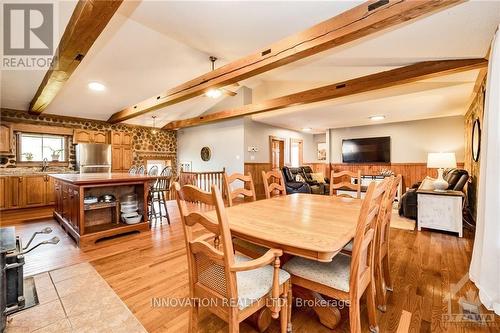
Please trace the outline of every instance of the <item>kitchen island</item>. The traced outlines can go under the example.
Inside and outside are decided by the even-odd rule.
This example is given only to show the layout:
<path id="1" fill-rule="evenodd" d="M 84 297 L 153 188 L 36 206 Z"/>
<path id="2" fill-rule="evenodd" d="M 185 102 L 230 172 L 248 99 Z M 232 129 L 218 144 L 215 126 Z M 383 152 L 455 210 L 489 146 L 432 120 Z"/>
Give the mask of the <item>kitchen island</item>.
<path id="1" fill-rule="evenodd" d="M 143 175 L 130 175 L 126 173 L 88 173 L 86 174 L 51 174 L 50 177 L 54 178 L 55 182 L 56 203 L 53 215 L 70 236 L 75 239 L 76 243 L 84 250 L 94 246 L 99 241 L 119 235 L 149 230 L 147 197 L 149 186 L 159 177 Z M 120 199 L 131 195 L 137 197 L 137 211 L 143 218 L 135 224 L 125 224 L 120 217 Z M 84 202 L 84 198 L 100 198 L 97 202 Z M 103 202 L 102 198 L 109 198 Z"/>

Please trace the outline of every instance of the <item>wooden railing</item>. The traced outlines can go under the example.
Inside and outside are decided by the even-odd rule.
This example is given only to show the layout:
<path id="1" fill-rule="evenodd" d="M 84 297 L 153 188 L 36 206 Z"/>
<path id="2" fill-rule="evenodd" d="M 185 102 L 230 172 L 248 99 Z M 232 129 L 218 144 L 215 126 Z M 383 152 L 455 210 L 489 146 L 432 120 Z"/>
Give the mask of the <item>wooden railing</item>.
<path id="1" fill-rule="evenodd" d="M 205 191 L 210 192 L 212 185 L 216 185 L 219 190 L 223 194 L 223 176 L 225 172 L 225 168 L 221 171 L 216 171 L 194 172 L 187 172 L 181 171 L 179 177 L 179 182 L 181 186 L 190 184 L 195 186 Z"/>

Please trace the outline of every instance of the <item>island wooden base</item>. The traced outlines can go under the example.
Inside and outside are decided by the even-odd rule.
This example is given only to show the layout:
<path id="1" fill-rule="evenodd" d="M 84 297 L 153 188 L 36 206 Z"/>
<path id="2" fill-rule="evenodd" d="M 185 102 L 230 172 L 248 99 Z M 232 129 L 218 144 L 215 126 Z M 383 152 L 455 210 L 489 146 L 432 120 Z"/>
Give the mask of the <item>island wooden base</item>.
<path id="1" fill-rule="evenodd" d="M 126 234 L 133 232 L 138 232 L 149 231 L 149 222 L 143 222 L 129 225 L 121 223 L 117 224 L 102 225 L 98 226 L 103 230 L 93 230 L 92 233 L 81 235 L 58 213 L 55 211 L 53 215 L 55 219 L 62 227 L 76 242 L 79 247 L 83 250 L 90 248 L 94 248 L 97 242 L 104 239 L 115 236 Z"/>

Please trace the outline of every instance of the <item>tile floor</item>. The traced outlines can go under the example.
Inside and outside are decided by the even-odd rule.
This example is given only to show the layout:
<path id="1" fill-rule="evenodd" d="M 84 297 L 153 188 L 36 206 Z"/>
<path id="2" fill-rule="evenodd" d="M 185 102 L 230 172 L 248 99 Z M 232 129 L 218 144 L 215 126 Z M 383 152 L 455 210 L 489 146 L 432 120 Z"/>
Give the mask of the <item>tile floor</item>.
<path id="1" fill-rule="evenodd" d="M 103 332 L 115 332 L 140 333 L 147 332 L 140 323 L 91 265 L 87 263 L 82 263 L 34 276 L 37 291 L 40 304 L 36 306 L 17 313 L 8 317 L 6 333 L 53 332 L 63 333 L 70 332 L 90 332 L 94 333 Z"/>

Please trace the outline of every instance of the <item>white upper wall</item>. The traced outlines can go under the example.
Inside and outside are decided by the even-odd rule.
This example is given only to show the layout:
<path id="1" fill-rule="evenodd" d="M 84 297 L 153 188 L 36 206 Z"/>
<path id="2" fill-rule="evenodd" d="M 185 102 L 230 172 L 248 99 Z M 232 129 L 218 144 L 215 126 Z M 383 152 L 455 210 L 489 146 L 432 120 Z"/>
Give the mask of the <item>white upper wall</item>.
<path id="1" fill-rule="evenodd" d="M 225 167 L 229 174 L 237 172 L 243 173 L 244 169 L 244 132 L 243 119 L 235 119 L 215 123 L 188 128 L 179 130 L 177 135 L 178 155 L 178 162 L 192 162 L 192 171 L 214 171 L 221 170 Z M 206 146 L 210 148 L 212 154 L 210 160 L 206 162 L 201 159 L 200 153 L 201 149 Z"/>
<path id="2" fill-rule="evenodd" d="M 280 128 L 253 121 L 250 117 L 245 117 L 244 127 L 245 162 L 252 163 L 270 163 L 269 137 L 273 136 L 285 139 L 285 164 L 290 164 L 290 138 L 303 139 L 303 163 L 316 162 L 316 147 L 313 138 L 313 134 L 306 133 Z M 255 147 L 259 150 L 256 152 L 248 152 L 248 147 Z"/>
<path id="3" fill-rule="evenodd" d="M 342 140 L 346 139 L 389 136 L 391 137 L 391 163 L 426 163 L 428 152 L 454 152 L 456 155 L 457 162 L 463 162 L 465 149 L 464 120 L 463 116 L 450 117 L 395 123 L 334 129 L 330 129 L 330 143 L 331 163 L 342 163 Z"/>

